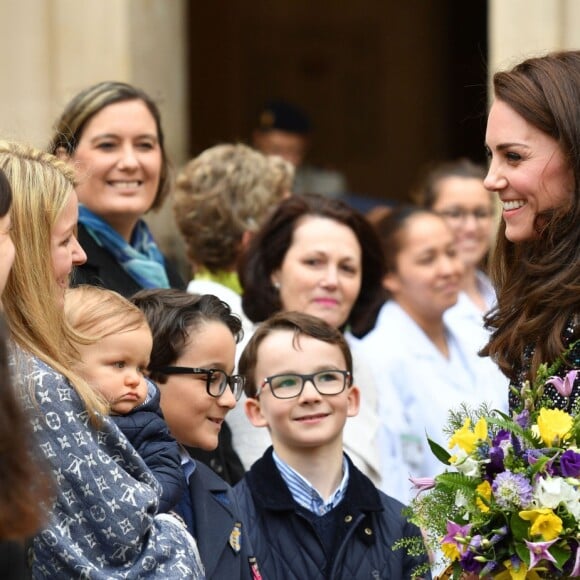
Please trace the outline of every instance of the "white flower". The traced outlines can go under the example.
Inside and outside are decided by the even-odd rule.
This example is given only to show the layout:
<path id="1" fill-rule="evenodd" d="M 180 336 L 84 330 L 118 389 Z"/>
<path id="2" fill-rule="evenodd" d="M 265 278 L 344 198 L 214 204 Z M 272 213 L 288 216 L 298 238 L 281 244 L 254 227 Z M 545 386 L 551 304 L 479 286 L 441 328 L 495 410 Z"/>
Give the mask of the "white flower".
<path id="1" fill-rule="evenodd" d="M 455 506 L 459 508 L 465 507 L 467 504 L 467 498 L 463 492 L 458 490 L 456 493 L 455 500 Z"/>
<path id="2" fill-rule="evenodd" d="M 580 495 L 575 487 L 567 482 L 562 477 L 548 477 L 544 479 L 539 479 L 535 487 L 534 494 L 535 501 L 539 507 L 545 507 L 555 509 L 561 502 L 565 506 L 570 513 L 578 520 L 580 517 Z"/>
<path id="3" fill-rule="evenodd" d="M 472 477 L 480 477 L 480 462 L 475 459 L 462 450 L 458 450 L 455 456 L 455 461 L 453 465 L 460 472 L 467 476 Z"/>

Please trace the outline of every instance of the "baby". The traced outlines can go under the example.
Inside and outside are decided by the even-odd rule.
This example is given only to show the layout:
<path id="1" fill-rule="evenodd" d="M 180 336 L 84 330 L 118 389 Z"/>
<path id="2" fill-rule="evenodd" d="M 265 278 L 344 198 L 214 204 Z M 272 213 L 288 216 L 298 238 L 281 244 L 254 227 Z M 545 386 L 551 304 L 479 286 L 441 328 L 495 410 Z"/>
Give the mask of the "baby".
<path id="1" fill-rule="evenodd" d="M 170 434 L 160 409 L 160 394 L 155 384 L 146 378 L 145 373 L 148 366 L 152 348 L 152 334 L 144 314 L 138 308 L 116 292 L 93 286 L 81 286 L 67 291 L 65 297 L 65 315 L 76 335 L 77 348 L 81 358 L 74 370 L 107 400 L 112 418 L 142 458 L 162 487 L 158 512 L 169 512 L 179 501 L 185 490 L 178 444 Z"/>

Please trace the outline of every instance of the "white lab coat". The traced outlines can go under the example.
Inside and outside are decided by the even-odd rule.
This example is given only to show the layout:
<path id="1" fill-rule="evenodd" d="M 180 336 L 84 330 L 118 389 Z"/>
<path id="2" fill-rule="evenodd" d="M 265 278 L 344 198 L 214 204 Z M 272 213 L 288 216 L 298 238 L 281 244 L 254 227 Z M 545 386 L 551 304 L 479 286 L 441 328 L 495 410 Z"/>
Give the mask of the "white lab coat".
<path id="1" fill-rule="evenodd" d="M 445 323 L 472 343 L 473 350 L 477 352 L 488 342 L 489 336 L 489 332 L 484 326 L 484 314 L 465 292 L 460 292 L 458 298 L 457 303 L 446 311 L 443 316 Z M 487 306 L 487 311 L 491 310 L 496 304 L 496 294 L 489 278 L 482 271 L 476 272 L 477 284 Z"/>
<path id="2" fill-rule="evenodd" d="M 229 305 L 232 313 L 239 317 L 242 323 L 242 329 L 244 333 L 244 341 L 253 333 L 254 325 L 247 317 L 244 313 L 242 307 L 241 296 L 230 288 L 220 283 L 213 280 L 203 279 L 194 279 L 189 282 L 187 289 L 187 293 L 198 294 L 211 294 L 217 297 L 221 300 Z"/>
<path id="3" fill-rule="evenodd" d="M 379 401 L 382 478 L 382 490 L 407 504 L 413 496 L 408 476 L 433 476 L 443 471 L 446 467 L 437 460 L 428 447 L 426 436 L 446 448 L 449 436 L 442 431 L 447 422 L 449 410 L 458 408 L 463 401 L 473 408 L 485 401 L 493 408 L 507 410 L 507 381 L 491 361 L 477 356 L 472 348 L 472 343 L 460 334 L 446 326 L 450 358 L 444 357 L 422 330 L 395 301 L 390 300 L 384 304 L 379 314 L 375 328 L 360 341 L 364 353 L 373 371 L 379 394 Z"/>

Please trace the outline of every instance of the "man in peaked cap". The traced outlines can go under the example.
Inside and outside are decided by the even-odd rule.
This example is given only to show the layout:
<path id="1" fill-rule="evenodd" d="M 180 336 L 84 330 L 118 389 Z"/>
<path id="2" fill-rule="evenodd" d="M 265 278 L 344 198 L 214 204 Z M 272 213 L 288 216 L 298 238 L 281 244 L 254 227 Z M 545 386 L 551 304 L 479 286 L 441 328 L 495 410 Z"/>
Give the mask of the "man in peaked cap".
<path id="1" fill-rule="evenodd" d="M 343 175 L 338 172 L 315 167 L 304 163 L 304 159 L 308 150 L 312 126 L 310 119 L 306 112 L 298 106 L 283 100 L 271 100 L 264 105 L 259 114 L 257 125 L 253 133 L 253 146 L 264 154 L 269 155 L 275 154 L 280 156 L 292 163 L 296 168 L 296 174 L 292 191 L 297 194 L 306 193 L 318 193 L 332 197 L 340 197 L 345 195 L 347 190 L 346 181 Z"/>

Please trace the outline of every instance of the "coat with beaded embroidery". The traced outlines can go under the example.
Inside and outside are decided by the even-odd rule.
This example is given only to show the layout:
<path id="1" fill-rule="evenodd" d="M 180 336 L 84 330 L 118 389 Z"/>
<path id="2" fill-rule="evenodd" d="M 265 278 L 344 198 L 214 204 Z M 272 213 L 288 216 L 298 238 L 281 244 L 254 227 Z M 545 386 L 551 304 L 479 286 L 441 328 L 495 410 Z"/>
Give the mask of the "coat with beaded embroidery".
<path id="1" fill-rule="evenodd" d="M 419 529 L 407 521 L 401 513 L 404 505 L 381 492 L 349 460 L 349 481 L 344 498 L 335 509 L 337 526 L 333 554 L 326 554 L 306 511 L 294 501 L 272 458 L 272 447 L 255 463 L 242 481 L 234 487 L 263 579 L 305 580 L 409 579 L 413 577 L 412 572 L 425 559 L 408 556 L 404 549 L 392 550 L 393 543 L 400 538 L 420 535 Z"/>

